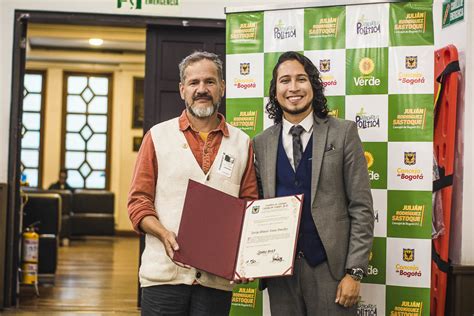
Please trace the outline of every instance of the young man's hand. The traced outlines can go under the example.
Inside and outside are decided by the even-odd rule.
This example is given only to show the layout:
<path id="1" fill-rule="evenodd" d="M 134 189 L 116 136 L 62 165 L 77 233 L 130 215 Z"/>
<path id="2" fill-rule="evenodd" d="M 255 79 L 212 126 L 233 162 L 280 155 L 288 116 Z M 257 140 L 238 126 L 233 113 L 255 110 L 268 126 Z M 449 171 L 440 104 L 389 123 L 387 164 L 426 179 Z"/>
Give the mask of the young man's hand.
<path id="1" fill-rule="evenodd" d="M 357 303 L 359 298 L 360 286 L 360 282 L 353 279 L 350 275 L 346 274 L 339 284 L 337 289 L 336 298 L 335 302 L 345 307 L 350 307 Z"/>

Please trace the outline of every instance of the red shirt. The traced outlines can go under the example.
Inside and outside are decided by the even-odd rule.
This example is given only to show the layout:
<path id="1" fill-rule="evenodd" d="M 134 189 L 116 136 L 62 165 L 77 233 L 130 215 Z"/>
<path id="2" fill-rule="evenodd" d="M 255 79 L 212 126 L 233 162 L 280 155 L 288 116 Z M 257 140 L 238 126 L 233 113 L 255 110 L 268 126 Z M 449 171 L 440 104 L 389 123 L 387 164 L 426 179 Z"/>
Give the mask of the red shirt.
<path id="1" fill-rule="evenodd" d="M 128 211 L 134 230 L 141 233 L 139 226 L 142 219 L 147 216 L 157 216 L 154 203 L 156 190 L 156 185 L 158 173 L 158 163 L 156 157 L 154 146 L 150 131 L 148 131 L 144 137 L 137 158 L 128 199 Z M 204 173 L 207 173 L 212 165 L 220 146 L 223 137 L 229 137 L 229 132 L 223 115 L 217 114 L 220 122 L 216 129 L 212 130 L 209 134 L 205 142 L 201 138 L 198 131 L 195 131 L 190 124 L 185 109 L 179 118 L 179 129 L 183 133 L 194 156 Z M 241 182 L 239 197 L 243 199 L 258 199 L 257 183 L 253 159 L 254 155 L 252 146 L 249 144 L 248 153 L 248 161 Z"/>

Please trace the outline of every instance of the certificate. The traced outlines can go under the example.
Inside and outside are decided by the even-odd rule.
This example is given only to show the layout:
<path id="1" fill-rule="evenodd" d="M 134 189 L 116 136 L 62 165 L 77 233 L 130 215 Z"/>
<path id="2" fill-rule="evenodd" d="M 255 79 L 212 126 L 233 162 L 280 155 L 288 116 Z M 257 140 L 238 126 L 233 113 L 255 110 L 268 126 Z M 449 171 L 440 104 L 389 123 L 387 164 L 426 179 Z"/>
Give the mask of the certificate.
<path id="1" fill-rule="evenodd" d="M 176 251 L 173 260 L 222 277 L 230 280 L 244 278 L 274 277 L 293 274 L 293 267 L 300 219 L 303 200 L 303 195 L 298 195 L 251 201 L 242 200 L 197 182 L 190 180 L 189 182 L 177 239 L 180 249 Z"/>
<path id="2" fill-rule="evenodd" d="M 240 243 L 239 251 L 237 261 L 235 278 L 257 278 L 274 276 L 289 275 L 293 274 L 293 267 L 300 217 L 300 213 L 303 195 L 290 196 L 247 202 Z"/>

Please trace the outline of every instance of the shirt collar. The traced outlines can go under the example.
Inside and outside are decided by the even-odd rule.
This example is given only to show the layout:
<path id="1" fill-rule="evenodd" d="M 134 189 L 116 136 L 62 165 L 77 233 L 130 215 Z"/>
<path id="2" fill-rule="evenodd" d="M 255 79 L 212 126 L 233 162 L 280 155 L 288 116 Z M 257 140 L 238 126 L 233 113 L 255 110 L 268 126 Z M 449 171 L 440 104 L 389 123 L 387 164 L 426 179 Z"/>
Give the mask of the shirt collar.
<path id="1" fill-rule="evenodd" d="M 312 130 L 314 122 L 313 111 L 310 112 L 300 123 L 296 124 L 294 124 L 285 119 L 284 117 L 282 118 L 283 126 L 282 126 L 284 135 L 285 134 L 290 134 L 290 128 L 294 125 L 299 125 L 303 127 L 305 131 L 305 132 L 310 133 Z"/>
<path id="2" fill-rule="evenodd" d="M 189 121 L 186 110 L 183 110 L 183 111 L 179 118 L 179 127 L 180 131 L 184 132 L 185 130 L 190 129 L 194 131 Z M 217 113 L 219 121 L 220 121 L 219 125 L 213 130 L 210 132 L 220 131 L 222 132 L 224 136 L 228 137 L 229 133 L 227 125 L 225 121 L 225 118 L 221 113 Z"/>

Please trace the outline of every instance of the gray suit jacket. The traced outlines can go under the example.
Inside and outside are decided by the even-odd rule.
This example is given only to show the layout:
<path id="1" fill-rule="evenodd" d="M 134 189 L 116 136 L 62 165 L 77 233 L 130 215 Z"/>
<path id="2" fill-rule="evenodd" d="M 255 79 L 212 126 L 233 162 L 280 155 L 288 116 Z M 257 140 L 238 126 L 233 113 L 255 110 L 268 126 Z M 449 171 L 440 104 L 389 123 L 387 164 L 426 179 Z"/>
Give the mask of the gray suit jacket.
<path id="1" fill-rule="evenodd" d="M 314 116 L 313 136 L 312 171 L 311 196 L 304 199 L 311 198 L 312 204 L 312 216 L 326 251 L 330 270 L 334 278 L 338 280 L 344 276 L 346 269 L 356 267 L 367 269 L 369 254 L 372 248 L 374 220 L 372 200 L 366 160 L 355 122 L 328 117 L 324 119 Z M 254 138 L 253 143 L 255 154 L 255 162 L 260 193 L 265 198 L 275 198 L 277 149 L 281 132 L 281 124 L 277 124 L 262 132 Z"/>

